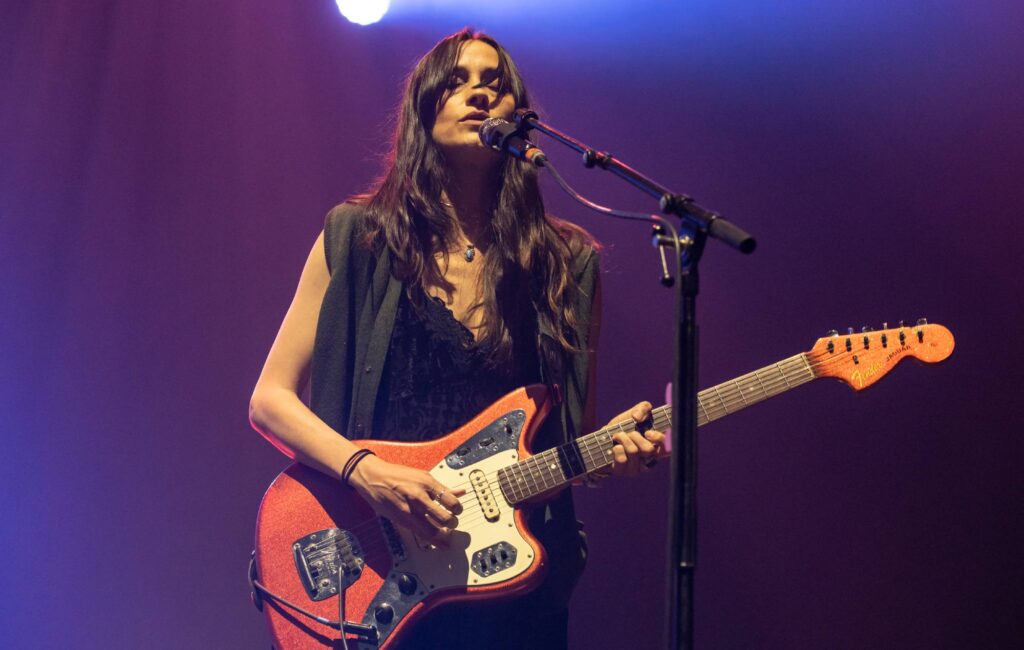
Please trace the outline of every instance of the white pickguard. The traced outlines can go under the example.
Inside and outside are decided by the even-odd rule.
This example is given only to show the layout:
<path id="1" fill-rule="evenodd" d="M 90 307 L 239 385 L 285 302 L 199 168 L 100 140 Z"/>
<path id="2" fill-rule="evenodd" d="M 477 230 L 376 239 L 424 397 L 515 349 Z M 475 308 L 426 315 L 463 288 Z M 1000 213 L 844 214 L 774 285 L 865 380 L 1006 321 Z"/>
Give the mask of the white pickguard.
<path id="1" fill-rule="evenodd" d="M 459 523 L 452 533 L 450 547 L 430 546 L 405 529 L 397 529 L 405 546 L 406 558 L 396 564 L 395 571 L 414 573 L 427 592 L 450 587 L 491 585 L 503 582 L 523 573 L 536 561 L 534 551 L 515 525 L 514 510 L 507 502 L 497 486 L 496 474 L 498 470 L 519 461 L 517 451 L 507 450 L 456 470 L 442 462 L 429 473 L 446 486 L 465 486 L 468 492 L 462 497 L 464 512 L 459 518 Z M 473 554 L 501 542 L 516 548 L 516 556 L 513 565 L 483 577 L 471 568 Z M 492 495 L 500 513 L 495 521 L 487 520 L 469 482 L 470 472 L 480 469 L 486 474 L 492 485 Z"/>

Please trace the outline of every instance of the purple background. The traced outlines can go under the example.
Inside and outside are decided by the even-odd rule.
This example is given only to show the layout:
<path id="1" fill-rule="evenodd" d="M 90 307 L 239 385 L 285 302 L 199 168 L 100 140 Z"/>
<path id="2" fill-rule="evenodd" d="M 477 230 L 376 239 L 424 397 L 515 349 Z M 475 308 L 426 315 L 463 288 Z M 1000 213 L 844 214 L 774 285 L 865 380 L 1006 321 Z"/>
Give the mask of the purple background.
<path id="1" fill-rule="evenodd" d="M 1009 647 L 1024 635 L 1019 406 L 1022 318 L 1018 257 L 1024 140 L 1024 10 L 1019 2 L 688 2 L 570 3 L 545 19 L 534 1 L 520 13 L 491 8 L 403 8 L 372 29 L 347 24 L 329 2 L 235 2 L 7 2 L 0 13 L 0 341 L 0 395 L 4 425 L 0 628 L 6 647 L 266 647 L 263 621 L 249 603 L 245 575 L 258 499 L 286 460 L 247 426 L 247 399 L 325 212 L 375 177 L 403 74 L 439 37 L 469 23 L 493 32 L 514 54 L 548 120 L 723 213 L 758 236 L 760 248 L 748 258 L 712 243 L 705 254 L 701 303 L 701 386 L 708 386 L 807 349 L 828 329 L 925 317 L 952 328 L 958 344 L 952 359 L 936 368 L 905 363 L 867 393 L 856 393 L 835 382 L 817 382 L 700 430 L 700 541 L 696 625 L 701 648 Z M 578 493 L 592 548 L 591 563 L 574 600 L 573 647 L 657 647 L 662 629 L 666 467 L 645 477 Z M 659 401 L 669 375 L 673 296 L 657 285 L 657 264 L 640 226 L 607 222 L 571 204 L 548 185 L 549 208 L 588 227 L 607 244 L 599 416 L 604 420 L 641 398 Z M 645 198 L 606 175 L 583 171 L 573 156 L 550 142 L 547 147 L 581 192 L 623 208 L 652 209 Z"/>

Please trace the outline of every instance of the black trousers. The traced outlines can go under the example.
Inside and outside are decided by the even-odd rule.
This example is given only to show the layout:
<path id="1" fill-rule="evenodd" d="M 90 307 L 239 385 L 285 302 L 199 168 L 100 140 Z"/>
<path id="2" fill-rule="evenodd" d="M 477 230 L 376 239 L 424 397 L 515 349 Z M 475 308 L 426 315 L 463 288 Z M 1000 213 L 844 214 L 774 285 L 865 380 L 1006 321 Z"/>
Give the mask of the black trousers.
<path id="1" fill-rule="evenodd" d="M 485 607 L 453 605 L 449 608 L 442 609 L 421 621 L 409 634 L 405 642 L 399 645 L 400 650 L 479 650 L 484 647 L 490 650 L 568 650 L 568 611 L 564 610 L 538 615 L 528 615 L 515 609 L 489 605 Z"/>
<path id="2" fill-rule="evenodd" d="M 406 642 L 400 645 L 401 650 L 481 650 L 568 650 L 568 604 L 570 596 L 586 562 L 586 538 L 575 516 L 570 493 L 564 492 L 549 503 L 532 509 L 528 515 L 530 528 L 548 552 L 548 572 L 544 581 L 536 590 L 518 598 L 495 602 L 456 604 L 441 608 L 425 617 L 410 631 Z"/>

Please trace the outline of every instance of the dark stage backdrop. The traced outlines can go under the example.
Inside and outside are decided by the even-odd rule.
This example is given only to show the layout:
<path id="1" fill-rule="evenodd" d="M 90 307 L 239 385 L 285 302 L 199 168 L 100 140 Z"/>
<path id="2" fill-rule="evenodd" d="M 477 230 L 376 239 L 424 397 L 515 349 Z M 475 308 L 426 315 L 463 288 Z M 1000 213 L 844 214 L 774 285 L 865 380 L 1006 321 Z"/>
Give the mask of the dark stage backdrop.
<path id="1" fill-rule="evenodd" d="M 932 368 L 906 363 L 862 395 L 830 380 L 815 383 L 701 429 L 697 640 L 702 648 L 1010 647 L 1022 637 L 1020 368 L 1022 324 L 1019 251 L 1024 139 L 1024 13 L 1019 2 L 571 2 L 542 18 L 543 2 L 527 2 L 524 11 L 405 2 L 379 26 L 361 29 L 344 21 L 329 0 L 231 2 L 6 2 L 0 14 L 0 201 L 3 458 L 0 636 L 6 648 L 266 648 L 263 622 L 249 603 L 245 575 L 259 497 L 286 460 L 247 426 L 247 399 L 325 212 L 376 176 L 403 74 L 439 37 L 469 23 L 492 31 L 516 56 L 548 120 L 726 214 L 760 238 L 758 253 L 746 258 L 714 243 L 706 251 L 700 307 L 700 384 L 710 385 L 807 349 L 829 329 L 927 317 L 954 330 L 958 349 L 947 363 Z M 591 539 L 591 562 L 573 602 L 573 647 L 658 647 L 662 627 L 666 467 L 644 477 L 579 492 L 578 504 Z M 602 420 L 641 398 L 660 401 L 670 370 L 673 295 L 657 285 L 658 267 L 642 227 L 606 222 L 566 201 L 548 185 L 549 208 L 593 230 L 607 245 L 599 397 Z M 579 164 L 551 142 L 548 147 L 583 192 L 619 207 L 652 209 L 645 197 Z"/>

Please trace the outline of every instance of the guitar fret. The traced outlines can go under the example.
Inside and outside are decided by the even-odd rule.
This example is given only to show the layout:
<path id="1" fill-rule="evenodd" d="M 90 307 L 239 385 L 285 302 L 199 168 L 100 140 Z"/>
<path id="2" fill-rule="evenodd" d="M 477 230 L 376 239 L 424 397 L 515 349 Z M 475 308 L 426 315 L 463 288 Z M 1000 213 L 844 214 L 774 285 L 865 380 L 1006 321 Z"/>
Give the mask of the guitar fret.
<path id="1" fill-rule="evenodd" d="M 514 503 L 518 503 L 565 484 L 583 473 L 589 473 L 610 465 L 614 462 L 610 452 L 615 443 L 612 435 L 636 430 L 636 423 L 630 419 L 621 422 L 613 423 L 589 435 L 583 436 L 561 448 L 547 450 L 499 471 L 498 475 L 500 490 Z M 806 353 L 794 356 L 701 391 L 696 400 L 698 425 L 703 425 L 816 378 Z M 665 430 L 672 425 L 672 405 L 665 405 L 651 411 L 651 421 L 655 430 Z"/>
<path id="2" fill-rule="evenodd" d="M 768 396 L 768 392 L 763 383 L 760 377 L 760 370 L 756 370 L 751 374 L 756 378 L 761 388 L 762 393 L 766 399 Z"/>
<path id="3" fill-rule="evenodd" d="M 739 379 L 732 382 L 735 387 L 739 393 L 740 397 L 744 404 L 744 406 L 748 406 L 749 404 L 746 399 L 743 388 L 739 385 Z"/>
<path id="4" fill-rule="evenodd" d="M 520 500 L 520 496 L 515 488 L 515 482 L 512 475 L 518 470 L 517 465 L 511 465 L 499 471 L 499 482 L 506 499 L 511 503 L 515 503 Z"/>
<path id="5" fill-rule="evenodd" d="M 524 471 L 524 467 L 521 465 L 517 467 L 516 485 L 517 489 L 520 493 L 520 500 L 524 500 L 528 496 L 527 487 L 527 475 Z"/>
<path id="6" fill-rule="evenodd" d="M 589 456 L 588 471 L 594 471 L 602 467 L 603 467 L 602 447 L 597 437 L 588 444 Z"/>
<path id="7" fill-rule="evenodd" d="M 777 368 L 786 384 L 787 388 L 791 387 L 788 379 L 784 370 L 781 368 L 780 363 L 776 363 L 775 366 Z"/>
<path id="8" fill-rule="evenodd" d="M 543 486 L 541 492 L 545 491 L 550 487 L 548 484 L 549 479 L 553 478 L 552 475 L 551 462 L 547 457 L 549 453 L 545 452 L 542 456 L 534 456 L 537 458 L 538 470 Z"/>
<path id="9" fill-rule="evenodd" d="M 525 487 L 525 478 L 522 466 L 517 466 L 513 477 L 514 485 L 519 500 L 523 500 L 526 496 Z"/>
<path id="10" fill-rule="evenodd" d="M 725 413 L 727 415 L 730 413 L 723 399 L 719 390 L 718 386 L 714 386 L 713 389 L 720 403 L 721 408 Z"/>
<path id="11" fill-rule="evenodd" d="M 593 463 L 593 450 L 592 446 L 594 439 L 593 433 L 580 440 L 578 447 L 580 448 L 584 469 L 584 473 L 588 473 L 591 471 Z"/>
<path id="12" fill-rule="evenodd" d="M 792 381 L 792 385 L 799 385 L 813 378 L 813 373 L 809 368 L 805 356 L 801 354 L 791 358 L 786 362 L 789 368 L 788 375 Z"/>
<path id="13" fill-rule="evenodd" d="M 612 461 L 608 452 L 613 445 L 613 441 L 609 433 L 605 431 L 598 436 L 595 440 L 597 444 L 597 458 L 593 469 L 600 469 L 609 465 Z"/>
<path id="14" fill-rule="evenodd" d="M 702 411 L 704 416 L 705 422 L 710 422 L 712 418 L 709 416 L 707 409 L 704 404 L 699 395 L 697 400 L 698 406 Z"/>
<path id="15" fill-rule="evenodd" d="M 537 465 L 537 460 L 536 456 L 532 456 L 527 462 L 529 467 L 530 489 L 527 496 L 533 496 L 543 490 L 538 489 L 538 484 L 542 479 L 539 469 Z"/>
<path id="16" fill-rule="evenodd" d="M 799 354 L 798 357 L 802 360 L 806 370 L 809 376 L 809 378 L 813 379 L 814 373 L 805 354 Z"/>
<path id="17" fill-rule="evenodd" d="M 667 407 L 660 407 L 652 411 L 652 419 L 656 430 L 662 431 L 671 426 L 671 419 Z"/>

